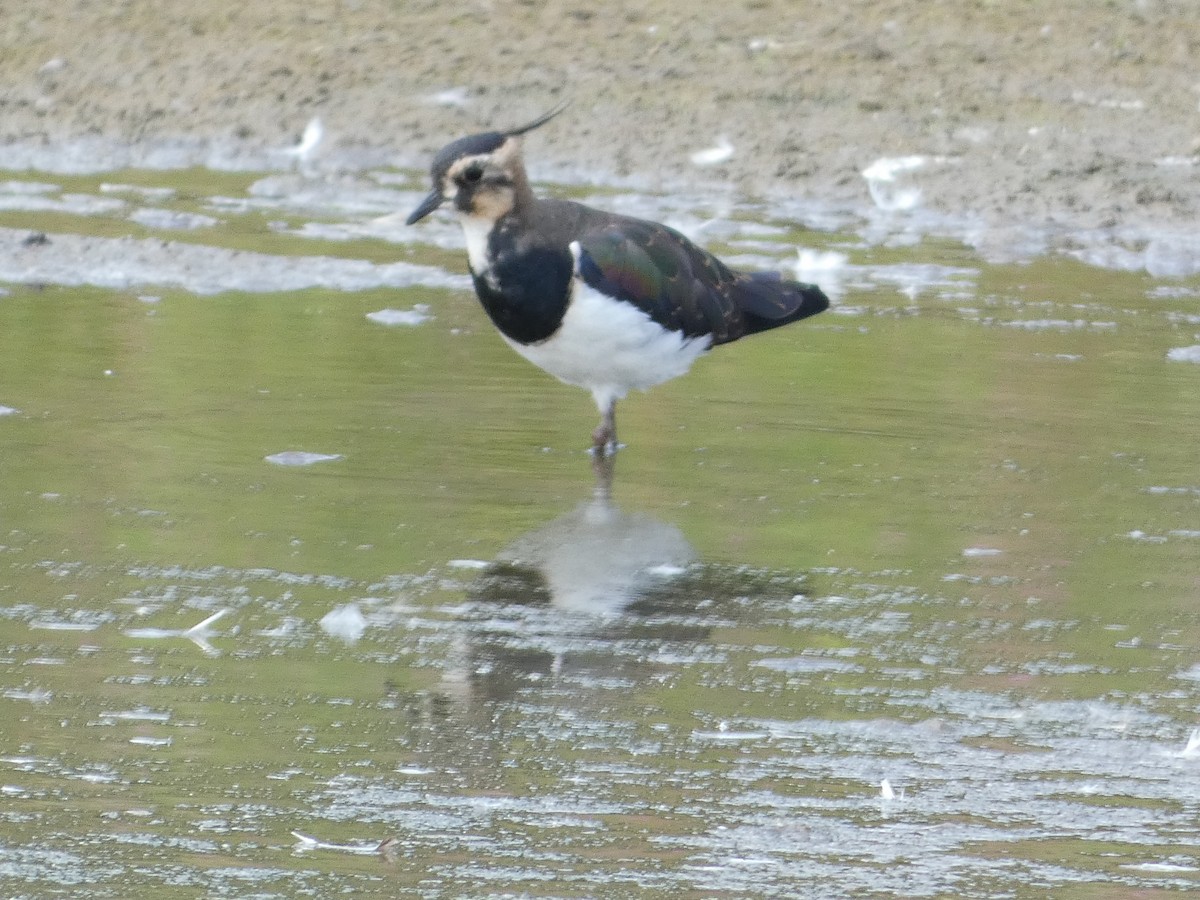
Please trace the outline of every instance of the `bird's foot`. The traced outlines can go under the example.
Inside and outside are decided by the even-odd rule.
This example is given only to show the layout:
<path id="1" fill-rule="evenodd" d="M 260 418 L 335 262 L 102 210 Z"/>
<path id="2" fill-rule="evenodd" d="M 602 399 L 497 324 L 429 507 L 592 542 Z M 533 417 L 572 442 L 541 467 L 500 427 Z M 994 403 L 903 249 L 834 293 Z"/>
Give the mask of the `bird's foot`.
<path id="1" fill-rule="evenodd" d="M 593 432 L 593 439 L 592 454 L 601 457 L 615 454 L 621 445 L 617 441 L 615 430 L 602 423 Z"/>

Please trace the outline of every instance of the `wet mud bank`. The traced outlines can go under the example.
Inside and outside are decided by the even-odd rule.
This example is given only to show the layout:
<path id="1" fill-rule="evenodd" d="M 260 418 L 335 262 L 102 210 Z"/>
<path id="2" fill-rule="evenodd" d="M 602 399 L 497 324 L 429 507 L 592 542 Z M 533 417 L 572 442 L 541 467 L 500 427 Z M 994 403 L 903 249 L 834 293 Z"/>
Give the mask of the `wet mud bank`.
<path id="1" fill-rule="evenodd" d="M 216 0 L 165 9 L 144 4 L 21 3 L 8 4 L 0 32 L 0 168 L 60 171 L 187 167 L 273 169 L 297 162 L 287 151 L 313 117 L 321 117 L 325 136 L 306 163 L 324 172 L 389 164 L 420 167 L 448 137 L 485 126 L 511 126 L 567 97 L 572 103 L 554 126 L 531 138 L 531 169 L 543 180 L 701 192 L 714 198 L 761 199 L 821 228 L 838 228 L 847 218 L 897 217 L 903 231 L 950 234 L 1001 260 L 1064 250 L 1101 265 L 1175 276 L 1200 270 L 1200 249 L 1187 237 L 1200 209 L 1200 79 L 1194 66 L 1200 47 L 1191 3 L 1151 0 L 1100 5 L 1084 0 L 1056 3 L 771 2 L 580 6 L 568 2 L 472 4 L 341 2 L 239 4 Z"/>

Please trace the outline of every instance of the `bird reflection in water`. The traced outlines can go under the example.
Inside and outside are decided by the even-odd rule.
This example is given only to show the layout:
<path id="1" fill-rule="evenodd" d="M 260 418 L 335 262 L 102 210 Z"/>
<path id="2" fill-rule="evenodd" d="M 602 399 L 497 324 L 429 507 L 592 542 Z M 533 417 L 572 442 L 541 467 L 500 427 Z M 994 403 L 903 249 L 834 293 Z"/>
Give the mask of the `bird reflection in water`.
<path id="1" fill-rule="evenodd" d="M 720 655 L 711 642 L 714 631 L 763 616 L 772 604 L 787 602 L 808 587 L 804 575 L 703 562 L 678 527 L 641 512 L 625 512 L 613 501 L 614 456 L 597 454 L 592 458 L 597 480 L 591 497 L 569 512 L 514 540 L 470 585 L 460 633 L 448 660 L 442 688 L 460 699 L 500 699 L 533 685 L 618 678 L 638 681 L 667 675 L 680 661 Z"/>
<path id="2" fill-rule="evenodd" d="M 624 513 L 612 500 L 615 460 L 609 455 L 594 454 L 592 463 L 597 478 L 592 497 L 565 514 L 518 538 L 497 555 L 495 562 L 472 588 L 473 599 L 523 603 L 549 603 L 561 610 L 596 616 L 612 616 L 679 575 L 697 558 L 694 549 L 677 527 L 642 513 Z"/>

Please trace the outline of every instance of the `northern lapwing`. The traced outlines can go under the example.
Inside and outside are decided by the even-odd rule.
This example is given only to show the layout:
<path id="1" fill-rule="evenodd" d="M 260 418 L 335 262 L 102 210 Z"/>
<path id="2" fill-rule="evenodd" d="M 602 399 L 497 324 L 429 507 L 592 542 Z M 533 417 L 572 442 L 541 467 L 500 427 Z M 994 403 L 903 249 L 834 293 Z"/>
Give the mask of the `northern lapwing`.
<path id="1" fill-rule="evenodd" d="M 597 455 L 616 451 L 615 404 L 633 388 L 644 390 L 686 373 L 696 358 L 712 347 L 814 315 L 828 308 L 829 300 L 817 286 L 785 280 L 777 273 L 736 272 L 674 230 L 661 224 L 597 210 L 573 201 L 534 197 L 521 154 L 521 137 L 560 113 L 562 106 L 519 128 L 475 134 L 451 142 L 436 155 L 431 166 L 432 190 L 406 220 L 411 226 L 446 203 L 451 204 L 463 228 L 474 287 L 482 306 L 509 345 L 519 354 L 564 382 L 590 390 L 603 418 L 592 436 Z"/>

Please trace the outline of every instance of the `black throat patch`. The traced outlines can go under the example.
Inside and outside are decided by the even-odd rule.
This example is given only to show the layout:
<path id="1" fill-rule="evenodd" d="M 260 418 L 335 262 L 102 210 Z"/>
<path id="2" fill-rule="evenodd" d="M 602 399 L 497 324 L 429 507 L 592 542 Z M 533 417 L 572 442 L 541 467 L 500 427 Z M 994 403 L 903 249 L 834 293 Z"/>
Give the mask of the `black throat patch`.
<path id="1" fill-rule="evenodd" d="M 483 307 L 495 325 L 506 336 L 519 344 L 533 344 L 547 339 L 558 330 L 567 309 L 573 266 L 573 259 L 566 248 L 559 250 L 543 245 L 523 246 L 508 229 L 499 226 L 490 234 L 488 252 L 491 268 L 482 275 L 473 274 L 474 287 Z"/>

